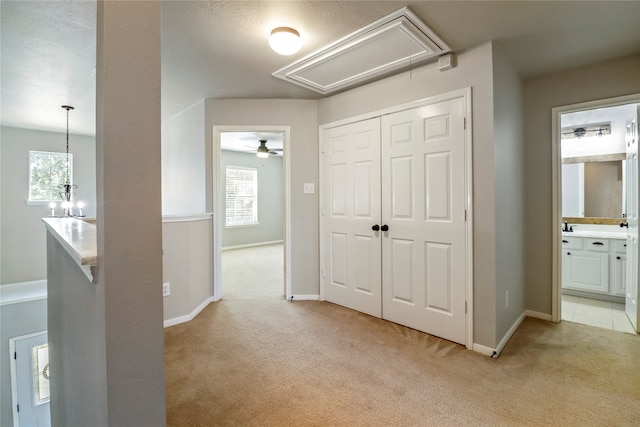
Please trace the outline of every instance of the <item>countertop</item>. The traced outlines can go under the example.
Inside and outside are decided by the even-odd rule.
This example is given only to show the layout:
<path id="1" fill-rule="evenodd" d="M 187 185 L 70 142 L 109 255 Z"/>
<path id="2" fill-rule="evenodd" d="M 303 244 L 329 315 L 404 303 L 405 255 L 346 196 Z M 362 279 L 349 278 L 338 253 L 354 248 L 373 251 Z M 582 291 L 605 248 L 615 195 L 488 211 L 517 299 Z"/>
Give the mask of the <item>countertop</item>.
<path id="1" fill-rule="evenodd" d="M 612 231 L 578 230 L 574 229 L 574 232 L 562 232 L 562 237 L 579 237 L 598 238 L 621 239 L 627 239 L 627 232 L 622 230 L 618 231 Z"/>
<path id="2" fill-rule="evenodd" d="M 96 231 L 95 220 L 90 218 L 60 217 L 48 217 L 42 219 L 47 229 L 67 251 L 74 260 L 81 266 L 87 266 L 91 267 L 97 265 L 97 235 Z"/>

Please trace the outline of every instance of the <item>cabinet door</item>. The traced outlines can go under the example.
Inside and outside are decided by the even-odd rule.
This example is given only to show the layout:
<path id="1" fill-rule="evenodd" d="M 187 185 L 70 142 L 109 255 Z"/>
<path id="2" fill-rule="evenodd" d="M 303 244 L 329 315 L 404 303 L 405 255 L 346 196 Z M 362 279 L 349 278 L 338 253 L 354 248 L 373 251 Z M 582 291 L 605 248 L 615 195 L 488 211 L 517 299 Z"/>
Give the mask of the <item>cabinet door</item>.
<path id="1" fill-rule="evenodd" d="M 571 268 L 570 257 L 571 251 L 567 250 L 563 248 L 562 257 L 562 287 L 570 287 L 570 280 L 571 276 L 570 269 Z"/>
<path id="2" fill-rule="evenodd" d="M 569 273 L 570 277 L 568 279 L 567 287 L 583 290 L 607 293 L 609 292 L 609 254 L 605 253 L 576 251 L 571 251 L 568 257 Z"/>
<path id="3" fill-rule="evenodd" d="M 611 292 L 616 295 L 624 296 L 626 288 L 626 255 L 616 254 L 611 256 L 610 268 L 611 266 Z"/>

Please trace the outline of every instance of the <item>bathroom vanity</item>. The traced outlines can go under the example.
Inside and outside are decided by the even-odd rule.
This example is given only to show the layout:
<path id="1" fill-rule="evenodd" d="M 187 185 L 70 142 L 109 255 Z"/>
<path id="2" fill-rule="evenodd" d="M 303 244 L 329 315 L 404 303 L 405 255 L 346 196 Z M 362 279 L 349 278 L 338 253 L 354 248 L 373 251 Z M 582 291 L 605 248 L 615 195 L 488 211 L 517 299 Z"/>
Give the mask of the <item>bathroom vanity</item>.
<path id="1" fill-rule="evenodd" d="M 580 296 L 585 296 L 618 302 L 624 302 L 626 265 L 626 233 L 618 231 L 613 227 L 590 228 L 582 224 L 575 227 L 573 232 L 562 232 L 562 281 L 563 293 Z"/>

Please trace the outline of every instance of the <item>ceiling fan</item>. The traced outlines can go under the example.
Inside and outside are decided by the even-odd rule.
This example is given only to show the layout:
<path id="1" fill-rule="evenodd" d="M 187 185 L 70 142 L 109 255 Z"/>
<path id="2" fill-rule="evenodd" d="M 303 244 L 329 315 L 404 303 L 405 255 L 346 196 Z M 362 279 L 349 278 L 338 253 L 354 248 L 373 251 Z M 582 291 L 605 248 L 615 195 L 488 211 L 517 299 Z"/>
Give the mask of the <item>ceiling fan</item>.
<path id="1" fill-rule="evenodd" d="M 261 139 L 260 141 L 259 139 L 260 145 L 256 151 L 257 156 L 262 158 L 266 158 L 270 155 L 277 155 L 281 154 L 282 150 L 283 149 L 277 148 L 272 150 L 270 149 L 266 146 L 267 140 L 263 139 Z"/>

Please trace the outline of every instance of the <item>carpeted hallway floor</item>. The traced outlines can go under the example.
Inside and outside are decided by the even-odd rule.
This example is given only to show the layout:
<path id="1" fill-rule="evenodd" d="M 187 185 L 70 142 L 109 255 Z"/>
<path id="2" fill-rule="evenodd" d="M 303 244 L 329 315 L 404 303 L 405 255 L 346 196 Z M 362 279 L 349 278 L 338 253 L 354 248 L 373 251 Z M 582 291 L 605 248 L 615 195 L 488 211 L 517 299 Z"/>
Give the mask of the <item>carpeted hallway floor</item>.
<path id="1" fill-rule="evenodd" d="M 165 344 L 168 426 L 454 426 L 468 425 L 497 426 L 628 426 L 640 424 L 640 337 L 568 322 L 555 324 L 535 319 L 526 319 L 498 359 L 491 359 L 444 340 L 324 302 L 293 302 L 272 298 L 230 298 L 209 306 L 191 322 L 165 329 Z"/>
<path id="2" fill-rule="evenodd" d="M 263 246 L 226 250 L 222 252 L 222 299 L 248 298 L 277 298 L 284 299 L 284 253 L 283 244 L 272 244 Z"/>

